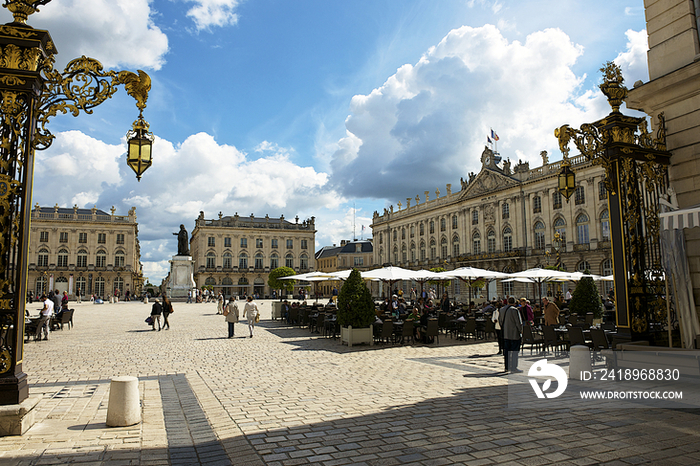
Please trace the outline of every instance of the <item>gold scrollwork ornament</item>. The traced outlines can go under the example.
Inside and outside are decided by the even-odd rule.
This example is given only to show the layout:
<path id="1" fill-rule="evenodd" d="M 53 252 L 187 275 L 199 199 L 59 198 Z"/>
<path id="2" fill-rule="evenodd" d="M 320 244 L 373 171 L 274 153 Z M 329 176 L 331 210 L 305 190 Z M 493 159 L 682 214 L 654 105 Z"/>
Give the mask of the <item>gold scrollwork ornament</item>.
<path id="1" fill-rule="evenodd" d="M 632 321 L 632 330 L 637 333 L 642 333 L 646 331 L 648 326 L 648 325 L 646 317 L 642 316 L 635 316 Z"/>
<path id="2" fill-rule="evenodd" d="M 11 356 L 9 350 L 6 349 L 0 352 L 0 374 L 3 374 L 9 371 L 11 367 Z"/>

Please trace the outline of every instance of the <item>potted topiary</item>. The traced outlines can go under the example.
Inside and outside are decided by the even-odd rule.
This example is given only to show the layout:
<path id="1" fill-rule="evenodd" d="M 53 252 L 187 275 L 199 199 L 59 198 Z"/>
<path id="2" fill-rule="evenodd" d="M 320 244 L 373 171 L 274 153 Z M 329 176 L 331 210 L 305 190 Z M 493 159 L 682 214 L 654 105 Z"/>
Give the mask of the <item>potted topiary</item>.
<path id="1" fill-rule="evenodd" d="M 340 289 L 337 302 L 337 319 L 341 329 L 341 344 L 345 343 L 349 346 L 359 343 L 366 343 L 373 344 L 373 331 L 372 324 L 375 319 L 374 301 L 369 290 L 362 279 L 360 273 L 357 269 L 353 269 L 348 278 Z"/>
<path id="2" fill-rule="evenodd" d="M 583 316 L 590 312 L 594 314 L 594 319 L 598 320 L 602 318 L 603 311 L 602 302 L 596 285 L 592 277 L 583 277 L 577 284 L 569 304 L 569 310 L 573 313 Z M 589 274 L 588 269 L 584 273 Z"/>

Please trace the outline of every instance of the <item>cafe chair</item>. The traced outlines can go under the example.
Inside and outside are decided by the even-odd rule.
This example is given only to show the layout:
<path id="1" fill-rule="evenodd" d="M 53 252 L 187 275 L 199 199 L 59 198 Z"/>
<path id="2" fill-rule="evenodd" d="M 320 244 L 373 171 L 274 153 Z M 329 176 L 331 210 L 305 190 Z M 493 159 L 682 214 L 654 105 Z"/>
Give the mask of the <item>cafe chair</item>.
<path id="1" fill-rule="evenodd" d="M 593 348 L 593 343 L 589 342 L 586 342 L 585 337 L 583 331 L 580 327 L 570 327 L 568 330 L 569 343 L 569 347 L 577 345 L 587 346 L 589 348 Z"/>
<path id="2" fill-rule="evenodd" d="M 476 320 L 473 318 L 469 318 L 464 325 L 464 330 L 463 330 L 465 340 L 469 336 L 471 336 L 471 338 L 476 339 Z"/>
<path id="3" fill-rule="evenodd" d="M 437 345 L 439 345 L 439 329 L 438 320 L 434 319 L 428 319 L 427 326 L 425 332 L 426 343 L 430 342 L 430 338 L 434 338 Z"/>
<path id="4" fill-rule="evenodd" d="M 591 335 L 593 350 L 598 351 L 605 349 L 610 349 L 609 342 L 608 344 L 607 338 L 603 329 L 591 329 L 590 331 Z"/>
<path id="5" fill-rule="evenodd" d="M 414 330 L 414 325 L 412 321 L 404 321 L 402 328 L 401 337 L 401 344 L 406 344 L 409 338 L 415 344 Z"/>
<path id="6" fill-rule="evenodd" d="M 560 351 L 566 348 L 566 342 L 558 339 L 555 331 L 553 326 L 545 325 L 543 329 L 544 342 L 543 347 L 546 352 L 551 347 L 554 351 L 555 355 Z"/>
<path id="7" fill-rule="evenodd" d="M 544 341 L 542 337 L 535 335 L 530 325 L 523 325 L 523 337 L 522 341 L 521 350 L 524 354 L 525 345 L 530 345 L 530 352 L 532 356 L 533 351 L 533 347 L 536 349 L 543 349 Z"/>
<path id="8" fill-rule="evenodd" d="M 488 339 L 490 334 L 495 338 L 497 337 L 495 330 L 495 325 L 493 321 L 491 321 L 491 319 L 487 317 L 487 319 L 484 324 L 484 329 L 483 331 L 484 335 L 484 339 Z"/>
<path id="9" fill-rule="evenodd" d="M 389 343 L 390 341 L 394 342 L 394 336 L 393 329 L 394 325 L 392 320 L 384 320 L 381 327 L 380 340 L 383 344 L 384 342 Z"/>

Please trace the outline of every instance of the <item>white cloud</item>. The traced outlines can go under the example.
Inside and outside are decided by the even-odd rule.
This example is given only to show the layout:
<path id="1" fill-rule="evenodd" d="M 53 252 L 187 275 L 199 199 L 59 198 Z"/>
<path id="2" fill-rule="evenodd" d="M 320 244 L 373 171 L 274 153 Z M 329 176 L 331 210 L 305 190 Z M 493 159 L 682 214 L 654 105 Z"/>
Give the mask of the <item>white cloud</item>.
<path id="1" fill-rule="evenodd" d="M 49 30 L 59 52 L 56 59 L 58 69 L 62 69 L 68 61 L 84 55 L 98 59 L 106 68 L 125 67 L 131 68 L 160 69 L 165 61 L 164 57 L 168 50 L 168 38 L 151 20 L 152 12 L 149 0 L 62 0 L 52 2 L 40 8 L 41 12 L 29 18 L 29 22 L 32 26 Z"/>
<path id="2" fill-rule="evenodd" d="M 365 215 L 361 208 L 354 208 L 350 206 L 346 206 L 343 210 L 337 210 L 332 213 L 326 213 L 318 218 L 316 224 L 316 228 L 319 232 L 316 237 L 317 247 L 325 246 L 329 246 L 333 244 L 340 245 L 341 240 L 352 240 L 353 229 L 354 227 L 356 239 L 365 238 L 363 239 L 372 238 L 372 230 L 368 227 L 372 222 L 372 218 Z M 364 232 L 362 230 L 362 225 L 366 226 Z"/>
<path id="3" fill-rule="evenodd" d="M 626 47 L 626 51 L 619 54 L 614 61 L 622 70 L 626 85 L 631 88 L 637 80 L 648 81 L 648 68 L 647 63 L 648 41 L 647 30 L 636 31 L 627 29 L 626 34 L 628 41 Z"/>
<path id="4" fill-rule="evenodd" d="M 187 0 L 196 4 L 187 12 L 187 16 L 191 17 L 194 21 L 198 30 L 208 29 L 214 26 L 218 27 L 236 24 L 238 20 L 238 15 L 234 12 L 241 2 L 238 0 Z"/>

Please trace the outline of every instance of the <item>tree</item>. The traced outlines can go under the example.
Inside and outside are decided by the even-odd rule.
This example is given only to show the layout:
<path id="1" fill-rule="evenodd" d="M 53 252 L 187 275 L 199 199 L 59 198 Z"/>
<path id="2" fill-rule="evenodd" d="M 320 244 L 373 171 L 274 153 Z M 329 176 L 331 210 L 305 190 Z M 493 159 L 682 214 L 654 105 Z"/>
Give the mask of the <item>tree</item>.
<path id="1" fill-rule="evenodd" d="M 337 314 L 337 320 L 339 324 L 344 327 L 351 326 L 354 328 L 365 328 L 370 326 L 374 322 L 375 316 L 375 311 L 374 302 L 370 292 L 357 269 L 353 269 L 350 275 L 341 288 L 338 297 L 337 303 L 338 307 Z"/>
<path id="2" fill-rule="evenodd" d="M 268 284 L 270 289 L 283 290 L 289 292 L 293 292 L 293 284 L 294 280 L 282 280 L 279 278 L 295 275 L 295 271 L 288 267 L 278 267 L 270 272 L 268 279 Z M 280 293 L 280 302 L 282 299 L 282 293 Z"/>
<path id="3" fill-rule="evenodd" d="M 598 290 L 592 277 L 583 277 L 578 283 L 575 289 L 569 304 L 569 310 L 573 313 L 580 315 L 584 315 L 589 312 L 593 313 L 595 318 L 601 318 L 603 313 L 602 304 Z M 585 273 L 589 273 L 586 269 Z"/>
<path id="4" fill-rule="evenodd" d="M 439 287 L 438 290 L 438 298 L 441 299 L 444 288 L 450 285 L 450 280 L 429 280 L 428 283 L 429 285 L 442 287 L 442 291 Z M 442 267 L 435 267 L 428 270 L 436 273 L 446 272 L 446 269 Z"/>

